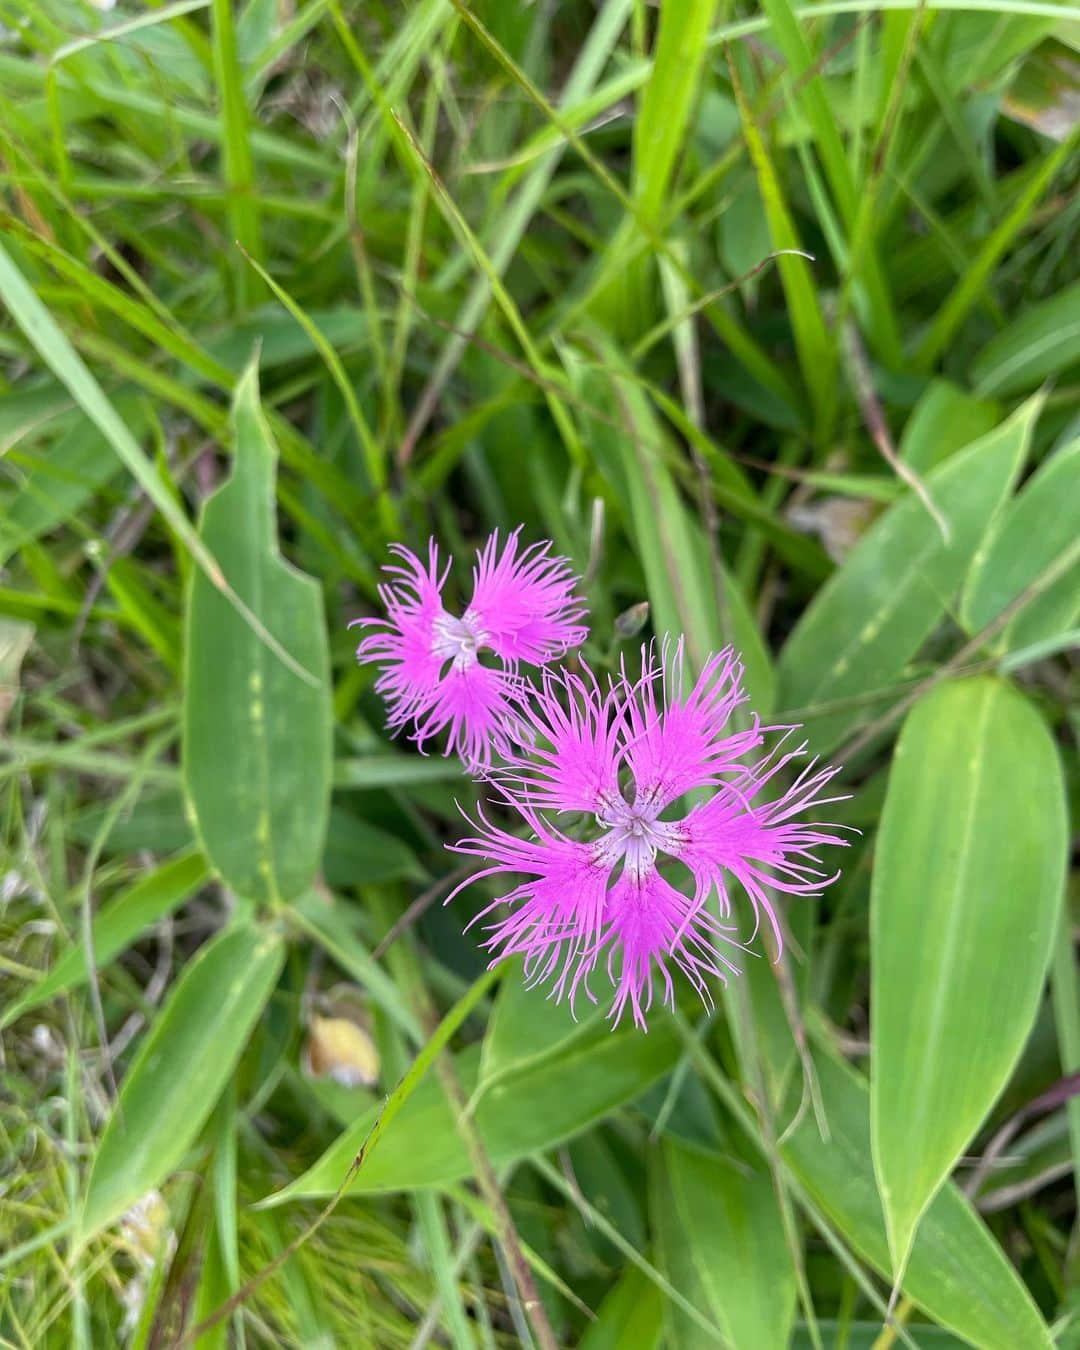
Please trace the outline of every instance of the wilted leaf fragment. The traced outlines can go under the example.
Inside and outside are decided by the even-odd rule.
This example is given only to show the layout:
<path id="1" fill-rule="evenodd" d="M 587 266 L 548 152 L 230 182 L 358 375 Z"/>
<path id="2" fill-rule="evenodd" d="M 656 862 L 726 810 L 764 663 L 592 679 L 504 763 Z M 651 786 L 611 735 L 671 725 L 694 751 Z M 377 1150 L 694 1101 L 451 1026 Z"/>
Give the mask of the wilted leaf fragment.
<path id="1" fill-rule="evenodd" d="M 32 624 L 0 617 L 0 729 L 2 729 L 19 689 L 20 674 L 22 661 L 33 639 L 35 630 Z"/>

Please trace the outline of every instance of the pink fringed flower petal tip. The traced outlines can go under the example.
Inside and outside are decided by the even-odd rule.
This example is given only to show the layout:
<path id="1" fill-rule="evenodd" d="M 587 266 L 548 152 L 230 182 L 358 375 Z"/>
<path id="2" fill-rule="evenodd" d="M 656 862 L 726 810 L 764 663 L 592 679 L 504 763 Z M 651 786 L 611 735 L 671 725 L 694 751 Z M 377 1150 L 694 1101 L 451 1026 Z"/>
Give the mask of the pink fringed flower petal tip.
<path id="1" fill-rule="evenodd" d="M 493 752 L 510 753 L 509 734 L 522 723 L 518 703 L 524 687 L 518 670 L 519 662 L 541 667 L 584 642 L 588 631 L 581 623 L 587 608 L 575 594 L 576 577 L 567 559 L 552 555 L 550 540 L 520 548 L 520 527 L 508 535 L 501 549 L 497 530 L 477 553 L 471 601 L 459 618 L 442 604 L 451 560 L 440 569 L 438 546 L 430 540 L 426 565 L 402 544 L 391 546 L 399 561 L 383 568 L 390 579 L 378 588 L 387 616 L 353 621 L 373 630 L 358 643 L 357 659 L 382 667 L 375 687 L 387 704 L 389 727 L 394 733 L 411 724 L 420 751 L 431 737 L 447 731 L 446 754 L 457 753 L 471 773 L 484 773 L 490 765 Z"/>
<path id="2" fill-rule="evenodd" d="M 778 958 L 783 940 L 769 891 L 812 897 L 837 877 L 822 870 L 814 849 L 846 843 L 835 827 L 796 820 L 807 809 L 842 799 L 823 795 L 838 770 L 808 762 L 794 770 L 806 747 L 784 749 L 796 727 L 761 727 L 755 716 L 744 730 L 731 729 L 732 714 L 744 701 L 741 663 L 730 648 L 710 658 L 689 692 L 684 692 L 682 641 L 656 659 L 644 653 L 645 675 L 632 684 L 623 673 L 605 690 L 591 672 L 546 671 L 525 714 L 531 732 L 529 748 L 515 750 L 492 775 L 515 829 L 503 829 L 480 810 L 475 834 L 451 847 L 487 863 L 452 894 L 481 878 L 513 873 L 521 881 L 484 909 L 472 923 L 492 917 L 484 944 L 496 960 L 520 953 L 530 984 L 551 983 L 551 997 L 573 1003 L 581 991 L 595 1004 L 590 982 L 606 975 L 614 994 L 608 1015 L 616 1025 L 627 1010 L 643 1030 L 657 989 L 668 1007 L 674 1007 L 673 970 L 681 971 L 711 1007 L 709 980 L 739 973 L 733 958 L 767 925 Z M 742 941 L 732 919 L 732 882 L 745 891 L 753 918 L 753 931 Z M 755 756 L 769 733 L 781 733 L 771 752 Z M 679 798 L 695 792 L 695 805 L 680 811 Z"/>

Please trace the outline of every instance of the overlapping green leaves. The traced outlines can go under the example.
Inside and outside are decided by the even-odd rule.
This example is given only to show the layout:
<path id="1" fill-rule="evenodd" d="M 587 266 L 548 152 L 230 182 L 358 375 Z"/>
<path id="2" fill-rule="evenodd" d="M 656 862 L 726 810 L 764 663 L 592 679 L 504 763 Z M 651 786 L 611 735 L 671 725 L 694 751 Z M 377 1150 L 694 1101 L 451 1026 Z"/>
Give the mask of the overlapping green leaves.
<path id="1" fill-rule="evenodd" d="M 935 624 L 946 613 L 989 526 L 1012 486 L 1027 454 L 1040 399 L 1028 401 L 1003 424 L 945 462 L 926 477 L 926 487 L 946 527 L 948 538 L 918 496 L 911 491 L 878 521 L 816 595 L 785 644 L 778 667 L 781 706 L 799 712 L 816 749 L 828 751 L 866 714 L 860 701 L 868 696 L 884 699 Z"/>
<path id="2" fill-rule="evenodd" d="M 668 1141 L 657 1160 L 652 1186 L 654 1218 L 668 1279 L 696 1306 L 709 1312 L 734 1350 L 782 1350 L 788 1346 L 795 1313 L 795 1279 L 770 1177 L 738 1158 L 723 1159 L 683 1144 Z M 716 1345 L 716 1339 L 707 1335 L 676 1306 L 668 1305 L 670 1343 L 681 1346 Z"/>
<path id="3" fill-rule="evenodd" d="M 982 1350 L 1013 1350 L 1020 1345 L 1045 1350 L 1052 1344 L 1046 1325 L 1025 1285 L 988 1229 L 955 1186 L 947 1182 L 928 1208 L 913 1245 L 902 1282 L 902 1291 L 931 1317 Z M 829 1130 L 829 1140 L 823 1139 L 813 1118 L 806 1114 L 781 1150 L 786 1165 L 811 1200 L 852 1249 L 888 1280 L 892 1269 L 884 1215 L 871 1160 L 870 1099 L 866 1086 L 850 1068 L 826 1053 L 815 1053 L 814 1060 Z"/>
<path id="4" fill-rule="evenodd" d="M 661 1024 L 645 1038 L 625 1023 L 614 1031 L 604 1022 L 592 1031 L 570 1041 L 562 1053 L 525 1061 L 518 1069 L 493 1077 L 486 1089 L 479 1079 L 479 1047 L 472 1047 L 456 1057 L 456 1070 L 467 1092 L 476 1092 L 475 1121 L 493 1164 L 499 1166 L 561 1143 L 639 1095 L 669 1069 L 676 1059 L 678 1039 L 670 1024 Z M 396 1191 L 449 1184 L 470 1174 L 469 1160 L 438 1081 L 428 1077 L 417 1087 L 350 1187 L 350 1191 Z M 344 1133 L 303 1176 L 273 1198 L 275 1202 L 335 1193 L 378 1115 L 377 1109 Z"/>

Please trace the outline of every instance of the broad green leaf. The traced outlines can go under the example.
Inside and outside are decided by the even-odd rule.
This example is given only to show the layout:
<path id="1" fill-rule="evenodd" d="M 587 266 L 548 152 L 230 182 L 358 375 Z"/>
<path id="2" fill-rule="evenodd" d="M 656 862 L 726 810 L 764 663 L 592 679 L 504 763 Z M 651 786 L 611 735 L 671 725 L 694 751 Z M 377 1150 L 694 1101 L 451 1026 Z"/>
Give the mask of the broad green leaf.
<path id="1" fill-rule="evenodd" d="M 601 1303 L 595 1321 L 590 1323 L 578 1345 L 578 1350 L 622 1350 L 631 1345 L 637 1350 L 659 1350 L 662 1343 L 663 1325 L 663 1298 L 656 1286 L 642 1271 L 632 1266 L 627 1269 Z"/>
<path id="2" fill-rule="evenodd" d="M 92 1163 L 79 1230 L 84 1240 L 117 1218 L 144 1193 L 158 1185 L 179 1164 L 195 1140 L 233 1070 L 276 983 L 285 956 L 281 935 L 244 925 L 222 933 L 205 946 L 183 972 L 142 1043 L 126 1076 Z"/>
<path id="3" fill-rule="evenodd" d="M 943 378 L 931 381 L 907 418 L 898 447 L 898 455 L 919 475 L 925 475 L 953 454 L 991 431 L 1000 421 L 1000 408 L 993 400 L 976 398 Z"/>
<path id="4" fill-rule="evenodd" d="M 336 889 L 401 879 L 424 881 L 428 875 L 410 847 L 396 835 L 369 822 L 340 807 L 331 807 L 322 867 L 324 877 L 328 885 Z"/>
<path id="5" fill-rule="evenodd" d="M 670 1020 L 663 1020 L 645 1036 L 625 1023 L 614 1031 L 606 1024 L 571 1044 L 564 1052 L 501 1077 L 480 1097 L 474 1118 L 493 1164 L 499 1167 L 563 1142 L 636 1097 L 672 1067 L 678 1055 L 678 1039 Z M 352 1192 L 388 1192 L 447 1184 L 470 1176 L 471 1166 L 438 1081 L 430 1077 L 418 1087 L 350 1187 Z M 343 1134 L 302 1177 L 264 1203 L 329 1195 L 337 1189 L 378 1115 L 377 1109 Z M 480 1052 L 474 1045 L 457 1057 L 457 1069 L 466 1093 L 471 1093 L 478 1083 Z"/>
<path id="6" fill-rule="evenodd" d="M 233 410 L 236 453 L 233 476 L 206 503 L 200 537 L 217 556 L 230 583 L 285 651 L 314 675 L 318 685 L 309 685 L 279 659 L 201 574 L 193 578 L 187 613 L 185 664 L 183 766 L 185 786 L 207 856 L 229 886 L 246 898 L 271 903 L 294 897 L 309 885 L 319 866 L 327 825 L 330 787 L 332 718 L 327 636 L 319 586 L 283 560 L 277 549 L 274 507 L 275 446 L 259 405 L 256 370 L 252 365 L 238 384 Z"/>
<path id="7" fill-rule="evenodd" d="M 844 1346 L 846 1350 L 880 1350 L 883 1329 L 881 1322 L 819 1319 L 817 1329 L 826 1347 Z M 937 1327 L 919 1324 L 908 1329 L 918 1350 L 968 1350 L 969 1343 Z M 805 1324 L 799 1322 L 794 1329 L 790 1350 L 815 1350 L 820 1341 L 816 1341 Z M 900 1344 L 898 1337 L 894 1344 Z"/>
<path id="8" fill-rule="evenodd" d="M 483 1044 L 480 1077 L 485 1085 L 527 1063 L 534 1063 L 562 1050 L 566 1043 L 590 1030 L 603 1014 L 601 1008 L 586 1004 L 581 1013 L 581 1021 L 575 1020 L 566 1004 L 555 1002 L 544 987 L 528 987 L 518 961 L 503 982 Z"/>
<path id="9" fill-rule="evenodd" d="M 662 1149 L 663 1168 L 658 1166 L 652 1184 L 653 1209 L 665 1271 L 672 1283 L 721 1327 L 732 1350 L 783 1350 L 789 1343 L 795 1309 L 796 1284 L 771 1177 L 740 1162 L 669 1140 Z M 686 1348 L 717 1344 L 672 1304 L 665 1309 L 671 1325 L 671 1344 Z"/>
<path id="10" fill-rule="evenodd" d="M 971 377 L 977 393 L 1007 397 L 1029 390 L 1080 362 L 1080 281 L 1052 296 L 1032 306 L 1011 323 L 986 346 L 972 364 Z"/>
<path id="11" fill-rule="evenodd" d="M 210 357 L 239 376 L 247 366 L 255 343 L 260 343 L 260 367 L 264 373 L 272 369 L 314 355 L 316 350 L 308 333 L 298 326 L 293 318 L 275 305 L 258 308 L 253 315 L 235 320 L 224 333 L 206 336 L 200 343 Z M 365 348 L 370 342 L 367 316 L 363 310 L 354 306 L 343 305 L 330 309 L 311 309 L 308 314 L 320 331 L 339 353 Z"/>
<path id="12" fill-rule="evenodd" d="M 1052 565 L 1061 562 L 1063 574 L 1009 620 L 1007 627 L 993 642 L 997 649 L 1009 651 L 1041 642 L 1071 628 L 1080 612 L 1080 439 L 1055 452 L 1002 512 L 968 574 L 961 610 L 964 623 L 972 633 L 983 628 Z"/>
<path id="13" fill-rule="evenodd" d="M 950 459 L 924 480 L 936 506 L 949 525 L 950 539 L 946 544 L 934 519 L 914 494 L 908 493 L 879 520 L 816 595 L 785 644 L 779 661 L 780 706 L 795 713 L 806 723 L 813 749 L 823 752 L 834 746 L 865 714 L 858 705 L 813 714 L 815 705 L 883 690 L 897 681 L 905 666 L 946 611 L 986 531 L 1005 498 L 1025 458 L 1041 401 L 1033 398 L 1002 425 Z"/>
<path id="14" fill-rule="evenodd" d="M 114 823 L 102 843 L 103 852 L 128 856 L 143 849 L 166 854 L 195 846 L 194 833 L 180 786 L 166 787 L 143 792 L 130 811 L 122 814 Z M 88 843 L 96 838 L 109 812 L 108 803 L 89 805 L 71 816 L 68 827 L 73 838 Z"/>
<path id="15" fill-rule="evenodd" d="M 1053 1341 L 1025 1285 L 974 1209 L 958 1188 L 948 1181 L 933 1199 L 919 1227 L 902 1282 L 903 1293 L 940 1324 L 982 1350 L 1050 1350 Z M 835 1226 L 854 1250 L 887 1279 L 892 1272 L 883 1213 L 871 1163 L 869 1094 L 862 1080 L 846 1065 L 821 1051 L 814 1055 L 829 1131 L 829 1140 L 823 1140 L 811 1113 L 807 1113 L 780 1151 L 785 1163 L 825 1217 Z"/>
<path id="16" fill-rule="evenodd" d="M 141 878 L 107 905 L 95 918 L 92 927 L 94 956 L 97 969 L 104 967 L 159 919 L 179 906 L 206 880 L 210 870 L 198 852 L 187 852 L 165 863 L 148 875 Z M 0 1012 L 0 1030 L 28 1010 L 40 1005 L 60 993 L 78 986 L 86 980 L 88 970 L 87 953 L 79 942 L 63 953 L 46 974 Z"/>
<path id="17" fill-rule="evenodd" d="M 27 436 L 51 426 L 60 437 L 81 419 L 81 414 L 72 408 L 72 403 L 61 385 L 50 380 L 40 381 L 29 380 L 24 384 L 8 387 L 0 404 L 0 453 L 4 453 Z"/>
<path id="18" fill-rule="evenodd" d="M 872 1146 L 895 1271 L 902 1271 L 920 1216 L 959 1159 L 1009 1079 L 1031 1030 L 1043 988 L 1061 904 L 1066 856 L 1066 813 L 1061 769 L 1053 742 L 1040 716 L 1007 682 L 988 676 L 939 686 L 910 713 L 896 747 L 876 850 L 871 899 Z"/>

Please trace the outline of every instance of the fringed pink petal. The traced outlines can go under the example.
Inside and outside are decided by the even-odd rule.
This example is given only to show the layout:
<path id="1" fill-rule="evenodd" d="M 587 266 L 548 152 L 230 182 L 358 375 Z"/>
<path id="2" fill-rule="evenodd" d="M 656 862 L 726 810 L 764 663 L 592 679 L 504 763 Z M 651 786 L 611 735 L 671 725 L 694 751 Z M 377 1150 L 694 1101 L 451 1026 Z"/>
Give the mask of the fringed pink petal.
<path id="1" fill-rule="evenodd" d="M 479 554 L 474 571 L 474 591 L 465 618 L 476 620 L 487 644 L 503 662 L 543 665 L 584 642 L 588 630 L 579 622 L 587 612 L 583 601 L 574 594 L 577 577 L 565 557 L 551 557 L 551 541 L 543 541 L 519 551 L 520 527 L 509 535 L 500 553 L 498 530 L 492 534 Z"/>
<path id="2" fill-rule="evenodd" d="M 497 960 L 514 955 L 523 955 L 526 978 L 530 984 L 552 984 L 552 995 L 558 1002 L 567 997 L 573 1010 L 577 996 L 595 964 L 607 890 L 608 869 L 599 863 L 589 845 L 572 841 L 529 812 L 536 838 L 525 841 L 493 824 L 480 812 L 476 835 L 451 846 L 455 852 L 477 856 L 490 864 L 451 893 L 447 902 L 465 886 L 482 877 L 511 873 L 527 879 L 489 904 L 471 923 L 476 924 L 502 909 L 508 911 L 484 926 L 489 934 L 482 944 Z"/>
<path id="3" fill-rule="evenodd" d="M 544 670 L 540 685 L 529 690 L 532 696 L 521 704 L 523 731 L 519 746 L 493 774 L 507 790 L 536 808 L 558 811 L 588 811 L 602 816 L 606 805 L 619 797 L 619 774 L 623 751 L 625 687 L 617 686 L 604 692 L 592 671 L 582 663 L 580 674 L 564 670 Z"/>
<path id="4" fill-rule="evenodd" d="M 447 731 L 446 754 L 459 753 L 469 773 L 486 774 L 494 754 L 508 754 L 511 741 L 525 732 L 521 714 L 524 686 L 517 673 L 519 660 L 542 664 L 584 640 L 587 630 L 575 622 L 584 614 L 584 605 L 573 596 L 574 577 L 564 559 L 549 557 L 550 541 L 518 552 L 518 532 L 512 534 L 500 556 L 496 531 L 478 555 L 474 603 L 460 619 L 443 608 L 442 595 L 450 562 L 440 569 L 438 546 L 430 540 L 426 565 L 402 544 L 390 548 L 398 561 L 383 569 L 389 579 L 378 588 L 386 616 L 355 621 L 368 631 L 357 648 L 357 659 L 381 668 L 374 687 L 387 704 L 387 727 L 394 733 L 411 724 L 420 749 L 433 736 Z"/>
<path id="5" fill-rule="evenodd" d="M 755 717 L 749 730 L 729 731 L 728 726 L 735 708 L 747 700 L 741 684 L 743 665 L 730 648 L 710 657 L 690 691 L 683 693 L 683 640 L 672 648 L 665 644 L 657 664 L 650 666 L 648 654 L 644 660 L 647 668 L 627 705 L 627 758 L 633 773 L 639 802 L 660 811 L 688 791 L 718 783 L 725 774 L 742 767 L 737 761 L 762 743 L 762 732 Z"/>
<path id="6" fill-rule="evenodd" d="M 675 994 L 669 964 L 679 970 L 691 983 L 708 1007 L 712 1005 L 708 976 L 725 983 L 728 975 L 740 971 L 723 949 L 725 945 L 739 947 L 733 931 L 724 926 L 701 904 L 685 896 L 654 870 L 640 877 L 622 876 L 608 894 L 603 941 L 607 953 L 606 968 L 615 993 L 608 1016 L 616 1026 L 628 1008 L 636 1025 L 647 1031 L 647 1015 L 658 991 L 663 1005 L 673 1009 Z"/>

